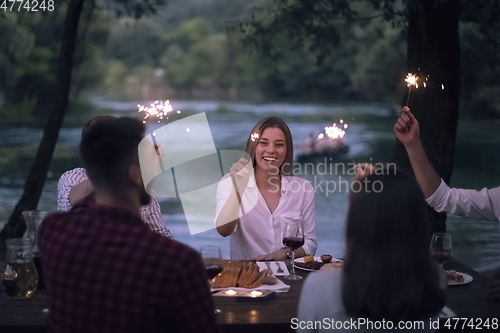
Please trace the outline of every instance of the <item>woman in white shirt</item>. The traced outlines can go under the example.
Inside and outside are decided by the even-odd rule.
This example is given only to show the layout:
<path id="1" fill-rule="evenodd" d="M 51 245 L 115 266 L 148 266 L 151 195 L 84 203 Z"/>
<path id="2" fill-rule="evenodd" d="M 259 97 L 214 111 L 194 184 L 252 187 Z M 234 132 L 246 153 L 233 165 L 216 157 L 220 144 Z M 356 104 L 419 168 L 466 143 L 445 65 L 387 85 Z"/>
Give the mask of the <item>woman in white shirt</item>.
<path id="1" fill-rule="evenodd" d="M 292 176 L 293 146 L 290 130 L 282 119 L 275 117 L 267 117 L 258 122 L 249 135 L 245 148 L 247 155 L 232 166 L 230 172 L 219 182 L 217 190 L 216 226 L 219 233 L 224 237 L 231 236 L 230 245 L 231 259 L 282 260 L 289 255 L 282 242 L 284 226 L 286 222 L 294 221 L 303 223 L 305 244 L 294 252 L 297 258 L 307 254 L 314 255 L 317 247 L 315 228 L 315 213 L 314 190 L 311 184 L 306 180 Z"/>
<path id="2" fill-rule="evenodd" d="M 403 327 L 402 331 L 432 332 L 436 328 L 431 325 L 446 302 L 446 279 L 443 271 L 432 259 L 429 253 L 430 229 L 425 200 L 415 180 L 403 173 L 392 169 L 380 169 L 376 173 L 365 178 L 357 192 L 351 194 L 346 230 L 346 250 L 343 268 L 339 270 L 313 272 L 306 278 L 301 294 L 297 326 L 299 332 L 328 332 L 333 324 L 338 329 L 340 324 L 332 323 L 332 320 L 346 324 L 337 331 L 355 330 L 361 332 L 397 331 Z M 416 327 L 416 321 L 422 322 L 423 326 Z M 358 324 L 364 322 L 367 324 L 352 326 L 353 322 Z"/>

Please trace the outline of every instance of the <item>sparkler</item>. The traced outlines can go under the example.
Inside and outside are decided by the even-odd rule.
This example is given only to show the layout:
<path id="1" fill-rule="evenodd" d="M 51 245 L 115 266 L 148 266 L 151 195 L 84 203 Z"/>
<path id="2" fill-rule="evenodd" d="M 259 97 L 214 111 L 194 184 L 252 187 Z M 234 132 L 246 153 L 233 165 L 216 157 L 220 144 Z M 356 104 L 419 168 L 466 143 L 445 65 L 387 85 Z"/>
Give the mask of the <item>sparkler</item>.
<path id="1" fill-rule="evenodd" d="M 173 109 L 168 99 L 167 101 L 163 102 L 159 101 L 155 101 L 155 102 L 150 104 L 150 106 L 146 106 L 138 104 L 138 112 L 144 112 L 145 116 L 144 117 L 143 123 L 147 124 L 149 128 L 149 123 L 152 118 L 156 117 L 158 119 L 158 123 L 164 118 L 168 119 L 169 113 L 173 111 Z M 177 113 L 179 114 L 182 112 L 178 110 Z"/>
<path id="2" fill-rule="evenodd" d="M 334 122 L 333 126 L 327 127 L 325 127 L 325 134 L 331 139 L 340 139 L 344 137 L 345 133 L 344 129 L 339 128 Z M 346 128 L 347 124 L 343 124 L 345 125 L 342 127 Z M 343 123 L 342 119 L 341 122 L 342 123 Z"/>
<path id="3" fill-rule="evenodd" d="M 158 120 L 158 124 L 164 118 L 168 119 L 169 113 L 173 111 L 173 109 L 169 101 L 162 102 L 158 100 L 148 106 L 137 104 L 138 112 L 144 112 L 144 118 L 143 123 L 146 124 L 146 128 L 149 129 L 150 122 L 155 116 Z M 164 171 L 163 164 L 161 157 L 161 146 L 157 142 L 156 137 L 156 133 L 153 131 L 151 138 L 156 151 L 157 157 L 161 167 L 162 171 Z M 181 114 L 181 111 L 177 109 L 177 114 Z M 190 132 L 189 127 L 185 131 Z M 172 167 L 172 173 L 174 173 L 174 169 Z M 176 190 L 177 193 L 177 187 Z"/>
<path id="4" fill-rule="evenodd" d="M 405 83 L 406 81 L 409 88 L 408 94 L 407 101 L 406 105 L 408 105 L 412 86 L 415 86 L 415 88 L 418 88 L 418 78 L 415 74 L 409 73 L 408 73 L 405 79 Z"/>

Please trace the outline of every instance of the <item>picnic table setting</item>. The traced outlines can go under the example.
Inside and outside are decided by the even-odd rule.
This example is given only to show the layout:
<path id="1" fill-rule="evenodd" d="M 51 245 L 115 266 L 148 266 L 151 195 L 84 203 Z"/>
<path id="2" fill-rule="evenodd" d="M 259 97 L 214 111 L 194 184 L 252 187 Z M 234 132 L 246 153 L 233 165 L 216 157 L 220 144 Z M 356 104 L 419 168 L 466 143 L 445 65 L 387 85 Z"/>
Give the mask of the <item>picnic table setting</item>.
<path id="1" fill-rule="evenodd" d="M 218 322 L 223 332 L 293 332 L 290 321 L 297 316 L 297 309 L 301 291 L 304 280 L 284 280 L 294 266 L 296 274 L 304 278 L 318 270 L 330 269 L 341 270 L 341 260 L 333 258 L 330 262 L 323 265 L 320 257 L 314 257 L 312 261 L 308 261 L 310 268 L 304 267 L 304 258 L 298 258 L 292 267 L 291 260 L 262 262 L 225 260 L 222 272 L 214 280 L 213 297 L 216 307 L 221 311 L 217 315 Z M 500 303 L 487 299 L 486 286 L 488 279 L 469 267 L 451 258 L 445 264 L 445 269 L 462 272 L 466 279 L 461 283 L 451 282 L 448 290 L 446 307 L 441 315 L 441 331 L 447 331 L 446 322 L 453 328 L 459 318 L 476 318 L 487 319 L 498 318 L 500 311 Z M 48 309 L 45 290 L 37 290 L 29 298 L 22 300 L 10 298 L 4 292 L 0 294 L 0 332 L 45 332 Z M 246 269 L 245 273 L 234 282 L 235 270 Z M 252 275 L 260 277 L 251 284 L 250 279 Z M 458 322 L 458 328 L 462 327 L 462 322 Z M 1 267 L 5 267 L 5 263 L 0 263 Z"/>
<path id="2" fill-rule="evenodd" d="M 297 317 L 302 288 L 307 277 L 319 271 L 342 271 L 344 259 L 331 254 L 326 254 L 296 258 L 292 255 L 292 259 L 259 261 L 253 260 L 230 260 L 222 258 L 220 247 L 212 245 L 202 246 L 199 252 L 204 264 L 216 309 L 217 322 L 223 332 L 293 332 L 295 328 L 292 324 Z M 6 262 L 0 262 L 2 284 L 4 292 L 0 293 L 0 332 L 45 332 L 49 312 L 46 293 L 43 283 L 43 266 L 35 264 L 38 257 L 36 239 L 37 229 L 47 212 L 32 211 L 24 213 L 29 229 L 24 238 L 7 240 L 8 248 Z M 452 247 L 451 236 L 445 233 L 434 233 L 429 249 L 430 254 L 445 272 L 448 280 L 448 287 L 446 305 L 439 314 L 439 331 L 456 330 L 472 326 L 483 329 L 493 329 L 498 326 L 498 319 L 500 312 L 500 302 L 496 302 L 488 298 L 486 287 L 488 279 L 464 264 L 452 258 Z M 295 228 L 292 236 L 284 234 L 283 243 L 293 250 L 298 248 L 304 244 L 304 237 L 301 228 Z"/>

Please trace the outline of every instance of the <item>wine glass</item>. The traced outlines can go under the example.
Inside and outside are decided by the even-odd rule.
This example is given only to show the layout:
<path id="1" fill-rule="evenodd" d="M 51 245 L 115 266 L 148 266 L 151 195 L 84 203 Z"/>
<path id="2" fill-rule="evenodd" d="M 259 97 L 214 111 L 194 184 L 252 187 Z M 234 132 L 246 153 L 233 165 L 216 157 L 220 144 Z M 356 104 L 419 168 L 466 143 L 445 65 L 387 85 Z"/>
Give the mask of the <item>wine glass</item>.
<path id="1" fill-rule="evenodd" d="M 220 247 L 211 245 L 201 246 L 200 253 L 202 258 L 207 272 L 209 285 L 212 286 L 213 279 L 222 272 L 223 268 L 223 264 L 221 252 Z M 221 313 L 221 309 L 215 309 L 215 313 Z"/>
<path id="2" fill-rule="evenodd" d="M 442 268 L 444 261 L 450 258 L 452 254 L 452 239 L 450 234 L 444 233 L 434 233 L 431 240 L 430 247 L 430 252 L 432 257 L 438 262 Z"/>
<path id="3" fill-rule="evenodd" d="M 284 229 L 283 236 L 283 244 L 291 250 L 292 254 L 292 263 L 291 267 L 292 271 L 290 275 L 283 278 L 289 280 L 300 280 L 303 278 L 295 273 L 294 265 L 295 253 L 294 251 L 304 245 L 304 235 L 302 223 L 298 222 L 287 222 Z"/>

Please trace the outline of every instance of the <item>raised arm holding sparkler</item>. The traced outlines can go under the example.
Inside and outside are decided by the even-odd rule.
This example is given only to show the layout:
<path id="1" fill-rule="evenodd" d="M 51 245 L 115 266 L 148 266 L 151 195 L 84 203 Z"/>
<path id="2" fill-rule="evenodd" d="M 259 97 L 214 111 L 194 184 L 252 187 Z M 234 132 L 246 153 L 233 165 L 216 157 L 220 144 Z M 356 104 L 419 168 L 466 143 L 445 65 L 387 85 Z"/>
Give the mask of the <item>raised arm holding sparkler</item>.
<path id="1" fill-rule="evenodd" d="M 420 130 L 418 122 L 407 106 L 404 106 L 402 110 L 400 117 L 394 126 L 394 130 L 398 139 L 402 142 L 409 156 L 415 176 L 422 191 L 425 197 L 426 198 L 430 197 L 436 190 L 439 186 L 441 179 L 428 159 L 423 146 L 420 140 Z"/>
<path id="2" fill-rule="evenodd" d="M 436 211 L 475 218 L 500 221 L 500 187 L 489 189 L 484 188 L 480 191 L 474 190 L 451 188 L 441 179 L 430 162 L 426 154 L 423 146 L 420 140 L 420 131 L 418 122 L 408 107 L 404 107 L 400 117 L 394 126 L 394 130 L 398 138 L 404 145 L 409 157 L 415 176 L 428 204 L 433 207 Z M 491 297 L 500 300 L 500 279 L 492 281 L 488 286 L 488 292 Z M 499 271 L 496 278 L 500 277 Z"/>

